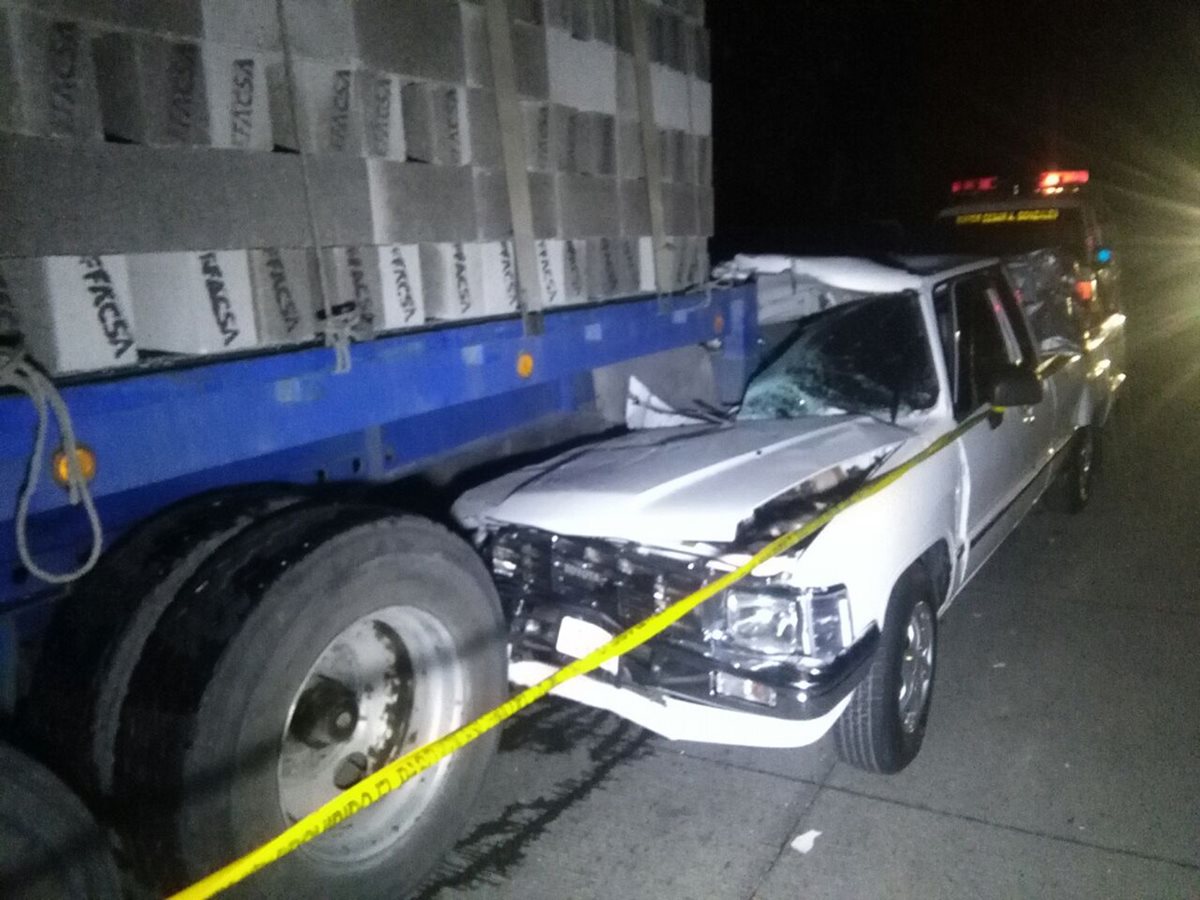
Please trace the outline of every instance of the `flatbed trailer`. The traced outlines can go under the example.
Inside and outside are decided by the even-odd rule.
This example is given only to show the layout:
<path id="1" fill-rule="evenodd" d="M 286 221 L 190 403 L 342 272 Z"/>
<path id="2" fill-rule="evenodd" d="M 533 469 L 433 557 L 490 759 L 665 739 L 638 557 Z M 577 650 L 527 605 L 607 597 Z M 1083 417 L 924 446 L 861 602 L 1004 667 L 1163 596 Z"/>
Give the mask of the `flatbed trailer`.
<path id="1" fill-rule="evenodd" d="M 705 344 L 721 394 L 737 396 L 758 343 L 753 284 L 551 310 L 535 335 L 518 316 L 429 327 L 352 345 L 350 371 L 335 374 L 332 350 L 318 345 L 233 357 L 143 362 L 136 370 L 59 382 L 79 440 L 96 456 L 96 471 L 91 483 L 107 550 L 96 571 L 64 589 L 46 585 L 27 570 L 16 550 L 14 510 L 26 474 L 36 417 L 32 403 L 16 392 L 0 396 L 0 679 L 10 733 L 46 760 L 114 831 L 143 883 L 158 889 L 174 889 L 219 860 L 182 839 L 187 788 L 180 783 L 192 740 L 209 725 L 190 718 L 184 733 L 158 723 L 139 739 L 140 716 L 163 712 L 145 686 L 150 678 L 188 683 L 187 664 L 161 666 L 171 656 L 160 642 L 186 635 L 188 605 L 159 597 L 151 614 L 140 597 L 112 598 L 123 584 L 113 573 L 136 572 L 140 591 L 204 592 L 208 584 L 182 580 L 209 565 L 214 578 L 224 571 L 211 559 L 242 540 L 238 554 L 253 556 L 296 521 L 344 517 L 344 530 L 408 526 L 418 516 L 431 520 L 454 498 L 446 476 L 483 464 L 495 467 L 513 453 L 546 450 L 594 429 L 594 374 L 597 369 Z M 363 878 L 401 893 L 453 841 L 459 809 L 481 780 L 491 749 L 484 745 L 457 785 L 453 767 L 417 812 L 449 822 L 430 831 L 393 810 L 394 819 L 416 835 L 396 851 L 408 864 L 370 861 L 341 865 L 335 856 L 303 855 L 261 891 L 272 892 L 305 882 L 335 893 Z M 87 555 L 89 523 L 62 487 L 45 477 L 31 500 L 27 530 L 32 556 L 48 571 L 71 571 Z M 288 498 L 256 507 L 236 529 L 204 535 L 206 553 L 185 546 L 174 562 L 162 563 L 161 543 L 171 536 L 171 509 L 258 486 Z M 321 656 L 292 692 L 282 741 L 299 735 L 296 718 L 313 693 Z M 121 745 L 154 755 L 174 739 L 183 743 L 158 772 L 133 772 L 145 759 L 123 764 Z M 413 540 L 442 560 L 470 550 L 461 539 L 443 530 Z M 133 826 L 121 813 L 122 784 L 157 810 Z M 323 718 L 300 736 L 304 752 L 338 743 Z M 420 640 L 414 637 L 402 658 L 420 706 Z M 325 704 L 368 721 L 367 700 L 344 693 Z M 503 682 L 458 705 L 468 712 L 505 691 Z M 157 529 L 155 556 L 137 553 L 139 536 Z M 299 811 L 280 787 L 281 823 Z M 455 816 L 439 809 L 437 790 L 452 794 Z M 146 674 L 141 656 L 156 653 L 161 672 Z M 239 832 L 211 854 L 241 848 L 245 837 Z M 196 681 L 195 706 L 209 702 L 208 688 Z M 230 536 L 240 529 L 262 531 L 261 540 Z M 55 689 L 78 695 L 64 705 L 54 698 Z M 290 556 L 282 564 L 302 569 L 305 560 Z M 52 429 L 46 449 L 58 448 L 60 437 Z M 160 777 L 171 788 L 160 798 L 155 792 Z M 222 642 L 222 665 L 234 653 Z M 479 595 L 495 598 L 489 580 Z M 119 611 L 109 622 L 104 603 Z M 371 837 L 369 821 L 357 840 Z M 161 857 L 145 866 L 139 855 Z M 98 751 L 99 732 L 110 742 Z"/>

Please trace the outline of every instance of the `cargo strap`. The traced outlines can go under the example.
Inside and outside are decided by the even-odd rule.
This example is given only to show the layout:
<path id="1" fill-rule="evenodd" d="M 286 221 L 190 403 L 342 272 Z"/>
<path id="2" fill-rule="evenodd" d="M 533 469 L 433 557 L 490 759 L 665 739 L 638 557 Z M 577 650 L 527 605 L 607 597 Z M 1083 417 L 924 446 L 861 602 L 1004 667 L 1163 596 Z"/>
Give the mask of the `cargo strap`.
<path id="1" fill-rule="evenodd" d="M 14 527 L 18 555 L 25 568 L 36 577 L 50 584 L 65 584 L 80 578 L 94 567 L 101 553 L 103 542 L 102 526 L 86 479 L 81 470 L 78 457 L 78 444 L 68 407 L 53 383 L 36 365 L 21 346 L 14 349 L 0 348 L 0 388 L 14 388 L 29 397 L 35 407 L 37 419 L 33 448 L 29 460 L 25 481 L 18 496 Z M 90 552 L 84 562 L 74 570 L 63 573 L 48 572 L 35 562 L 28 544 L 27 528 L 30 503 L 40 481 L 44 460 L 49 413 L 55 417 L 66 457 L 68 497 L 73 505 L 83 505 L 88 520 L 91 536 Z"/>
<path id="2" fill-rule="evenodd" d="M 350 372 L 352 365 L 350 346 L 353 330 L 360 320 L 360 311 L 355 307 L 336 311 L 329 295 L 337 282 L 327 276 L 312 198 L 311 179 L 306 155 L 302 148 L 299 157 L 306 216 L 310 238 L 316 257 L 318 285 L 322 306 L 322 334 L 325 345 L 333 349 L 335 357 L 334 373 L 339 374 Z M 294 57 L 291 45 L 287 18 L 284 12 L 285 0 L 276 0 L 276 12 L 284 61 L 288 108 L 288 113 L 294 128 L 299 129 L 300 120 L 294 74 Z"/>
<path id="3" fill-rule="evenodd" d="M 262 845 L 175 895 L 175 900 L 201 900 L 233 886 L 377 802 L 435 764 L 485 734 L 568 681 L 599 669 L 603 664 L 632 651 L 660 633 L 711 598 L 745 578 L 766 561 L 787 552 L 811 538 L 843 512 L 886 489 L 921 463 L 948 447 L 991 414 L 989 409 L 969 418 L 890 471 L 867 481 L 846 499 L 836 503 L 799 528 L 771 541 L 743 564 L 633 626 L 585 656 L 574 661 L 481 716 L 441 738 L 404 755 L 364 778 L 359 784 L 339 794 Z"/>
<path id="4" fill-rule="evenodd" d="M 636 89 L 647 185 L 656 285 L 659 294 L 664 293 L 671 282 L 670 262 L 666 253 L 665 220 L 659 149 L 659 136 L 654 115 L 653 86 L 649 55 L 649 42 L 645 7 L 641 0 L 632 0 L 627 4 L 631 23 Z"/>
<path id="5" fill-rule="evenodd" d="M 525 142 L 524 119 L 519 99 L 513 45 L 507 0 L 486 0 L 486 28 L 488 39 L 510 210 L 513 229 L 518 294 L 526 334 L 540 334 L 544 328 L 541 317 L 543 306 L 533 219 L 533 212 Z"/>

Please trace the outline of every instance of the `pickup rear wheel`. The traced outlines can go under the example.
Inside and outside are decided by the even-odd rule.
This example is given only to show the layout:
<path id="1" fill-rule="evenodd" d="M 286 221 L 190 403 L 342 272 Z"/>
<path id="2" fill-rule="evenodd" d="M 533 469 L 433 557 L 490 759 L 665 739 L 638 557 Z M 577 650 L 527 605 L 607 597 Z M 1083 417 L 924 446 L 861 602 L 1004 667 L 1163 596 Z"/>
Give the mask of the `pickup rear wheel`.
<path id="1" fill-rule="evenodd" d="M 477 555 L 464 542 L 430 522 L 373 508 L 298 506 L 260 521 L 221 547 L 198 571 L 162 617 L 132 678 L 118 736 L 115 788 L 128 809 L 117 811 L 133 862 L 158 890 L 176 890 L 271 838 L 301 817 L 403 754 L 460 726 L 503 700 L 506 690 L 503 620 L 494 587 Z M 486 735 L 252 878 L 243 885 L 249 895 L 392 897 L 409 895 L 458 836 L 496 747 L 496 735 Z"/>
<path id="2" fill-rule="evenodd" d="M 908 570 L 893 589 L 886 614 L 881 643 L 868 672 L 835 726 L 835 743 L 839 758 L 865 771 L 888 774 L 902 770 L 915 758 L 923 741 L 931 698 L 936 662 L 937 622 L 935 592 L 925 566 L 917 565 Z"/>

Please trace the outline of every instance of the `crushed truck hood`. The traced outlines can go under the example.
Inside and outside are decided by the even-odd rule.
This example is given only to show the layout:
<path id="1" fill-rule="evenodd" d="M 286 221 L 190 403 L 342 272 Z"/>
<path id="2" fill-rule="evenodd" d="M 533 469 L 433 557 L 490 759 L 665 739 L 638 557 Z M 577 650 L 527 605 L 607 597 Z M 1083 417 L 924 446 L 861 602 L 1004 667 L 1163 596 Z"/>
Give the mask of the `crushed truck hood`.
<path id="1" fill-rule="evenodd" d="M 686 541 L 723 543 L 735 540 L 739 524 L 750 518 L 761 505 L 828 470 L 853 462 L 861 465 L 872 456 L 891 450 L 912 436 L 910 431 L 860 416 L 839 416 L 747 422 L 639 431 L 562 455 L 538 466 L 519 470 L 465 494 L 455 506 L 455 515 L 471 528 L 495 521 L 530 526 L 562 534 L 614 538 L 663 545 Z"/>

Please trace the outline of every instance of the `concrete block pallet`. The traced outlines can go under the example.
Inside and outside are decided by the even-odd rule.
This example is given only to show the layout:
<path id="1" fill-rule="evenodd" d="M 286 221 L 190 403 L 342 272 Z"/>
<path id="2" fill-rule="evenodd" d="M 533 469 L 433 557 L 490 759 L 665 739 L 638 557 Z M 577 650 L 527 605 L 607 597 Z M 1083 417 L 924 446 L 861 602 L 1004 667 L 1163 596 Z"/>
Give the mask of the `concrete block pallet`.
<path id="1" fill-rule="evenodd" d="M 0 328 L 15 320 L 54 371 L 84 371 L 129 363 L 141 353 L 207 354 L 312 340 L 326 327 L 327 308 L 354 304 L 357 338 L 434 321 L 518 312 L 513 227 L 485 10 L 478 0 L 285 0 L 280 21 L 275 0 L 174 0 L 170 3 L 0 0 L 0 202 L 7 213 L 0 227 Z M 712 227 L 710 47 L 700 0 L 508 0 L 541 294 L 545 306 L 593 301 L 693 283 Z M 669 283 L 657 284 L 629 14 L 633 1 L 646 5 L 654 122 L 658 134 Z M 64 311 L 93 295 L 79 288 L 84 259 L 97 261 L 113 283 L 103 314 L 124 349 L 117 360 L 110 335 L 59 325 Z"/>

